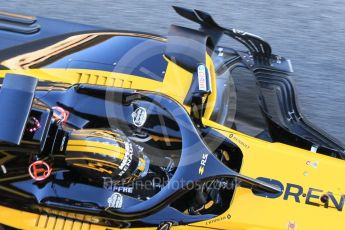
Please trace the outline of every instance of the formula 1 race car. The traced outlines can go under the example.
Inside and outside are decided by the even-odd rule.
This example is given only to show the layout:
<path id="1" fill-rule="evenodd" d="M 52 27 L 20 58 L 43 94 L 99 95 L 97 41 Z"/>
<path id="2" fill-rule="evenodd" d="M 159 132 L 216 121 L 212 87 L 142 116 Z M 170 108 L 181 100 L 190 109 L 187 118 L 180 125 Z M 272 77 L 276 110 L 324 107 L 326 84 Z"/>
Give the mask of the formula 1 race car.
<path id="1" fill-rule="evenodd" d="M 258 36 L 237 30 L 225 28 L 216 23 L 211 16 L 203 11 L 173 7 L 179 15 L 198 24 L 199 30 L 175 25 L 171 26 L 167 37 L 138 32 L 116 31 L 61 21 L 0 12 L 0 75 L 1 79 L 0 102 L 0 221 L 4 229 L 175 229 L 345 229 L 344 213 L 345 191 L 345 146 L 310 123 L 300 113 L 290 75 L 293 71 L 290 61 L 272 53 L 270 45 Z M 247 50 L 241 51 L 220 45 L 227 37 L 243 45 Z"/>

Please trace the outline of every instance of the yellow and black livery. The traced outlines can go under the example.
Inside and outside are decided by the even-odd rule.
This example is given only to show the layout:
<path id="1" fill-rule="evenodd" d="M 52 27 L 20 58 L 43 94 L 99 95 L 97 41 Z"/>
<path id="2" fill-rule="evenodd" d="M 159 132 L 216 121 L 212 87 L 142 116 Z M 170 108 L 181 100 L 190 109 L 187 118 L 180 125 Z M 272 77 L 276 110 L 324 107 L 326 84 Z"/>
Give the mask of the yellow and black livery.
<path id="1" fill-rule="evenodd" d="M 125 184 L 135 180 L 147 173 L 148 169 L 148 160 L 142 151 L 119 131 L 116 130 L 85 129 L 73 131 L 69 136 L 66 151 L 66 157 L 65 159 L 68 165 L 72 167 L 91 178 L 104 178 L 108 177 L 115 181 L 118 184 Z"/>
<path id="2" fill-rule="evenodd" d="M 272 53 L 270 45 L 258 36 L 218 25 L 210 15 L 203 11 L 174 7 L 178 14 L 200 25 L 199 31 L 172 24 L 167 37 L 137 32 L 115 31 L 42 18 L 38 18 L 0 12 L 0 75 L 2 82 L 0 93 L 0 221 L 4 226 L 25 229 L 216 229 L 344 229 L 345 182 L 344 145 L 307 121 L 299 111 L 291 78 L 292 68 L 290 61 Z M 38 182 L 28 174 L 29 165 L 43 161 L 52 168 L 50 176 Z M 219 40 L 226 35 L 244 45 L 246 52 L 219 45 Z M 61 114 L 68 114 L 68 118 L 61 120 L 55 113 L 58 106 Z M 248 76 L 255 87 L 249 88 Z M 239 69 L 246 70 L 235 77 Z M 243 85 L 249 90 L 241 91 Z"/>

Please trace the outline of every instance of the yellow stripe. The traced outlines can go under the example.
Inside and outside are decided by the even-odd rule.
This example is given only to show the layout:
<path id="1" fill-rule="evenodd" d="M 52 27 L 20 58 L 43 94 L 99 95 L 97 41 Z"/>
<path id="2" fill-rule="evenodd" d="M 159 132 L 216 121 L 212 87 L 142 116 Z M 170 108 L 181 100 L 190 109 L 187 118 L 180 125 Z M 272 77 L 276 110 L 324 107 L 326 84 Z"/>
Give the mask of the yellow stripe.
<path id="1" fill-rule="evenodd" d="M 104 130 L 90 129 L 83 129 L 73 132 L 73 134 L 85 134 L 83 135 L 90 134 L 98 135 L 99 134 L 100 136 L 104 136 L 104 134 L 108 134 L 108 135 L 113 137 L 114 136 L 118 136 L 118 134 L 108 130 Z"/>
<path id="2" fill-rule="evenodd" d="M 118 164 L 111 162 L 97 159 L 93 158 L 83 157 L 70 157 L 65 159 L 66 161 L 81 160 L 86 160 L 100 162 L 107 164 L 109 164 L 106 166 L 110 167 L 117 168 Z M 111 166 L 112 165 L 114 166 Z"/>
<path id="3" fill-rule="evenodd" d="M 98 160 L 94 159 L 96 160 L 91 160 L 98 163 L 96 164 L 102 164 L 102 166 L 110 168 L 113 168 L 114 170 L 118 169 L 118 167 L 115 163 L 115 166 L 113 163 L 104 161 L 100 162 L 102 161 Z M 71 163 L 74 165 L 81 165 L 78 163 Z M 93 164 L 95 163 L 90 163 L 90 162 L 87 164 Z M 83 160 L 85 159 L 81 159 L 79 160 Z M 68 161 L 70 160 L 65 160 Z M 75 160 L 74 158 L 73 160 Z M 83 165 L 85 165 L 84 163 Z"/>
<path id="4" fill-rule="evenodd" d="M 112 130 L 102 129 L 81 129 L 74 132 L 81 132 L 79 133 L 85 132 L 89 132 L 87 133 L 92 132 L 103 133 L 112 134 L 110 135 L 114 134 L 117 135 L 117 133 L 110 131 Z"/>
<path id="5" fill-rule="evenodd" d="M 0 78 L 4 78 L 7 73 L 21 74 L 38 78 L 41 81 L 49 81 L 62 83 L 75 84 L 80 83 L 81 76 L 87 76 L 92 75 L 103 76 L 109 79 L 103 84 L 95 84 L 118 88 L 127 88 L 162 93 L 166 94 L 181 103 L 182 105 L 190 87 L 192 80 L 192 74 L 165 58 L 169 64 L 163 82 L 156 81 L 151 79 L 138 76 L 114 72 L 96 70 L 76 69 L 62 69 L 52 68 L 30 69 L 0 70 Z M 117 82 L 131 82 L 130 86 L 126 84 L 121 85 L 117 85 Z M 184 106 L 188 112 L 189 110 L 189 106 Z M 179 85 L 178 89 L 175 85 Z M 177 78 L 176 76 L 182 76 Z"/>
<path id="6" fill-rule="evenodd" d="M 92 141 L 78 140 L 70 140 L 67 147 L 67 151 L 87 152 L 98 153 L 110 156 L 111 157 L 115 157 L 121 160 L 123 160 L 125 155 L 125 149 L 118 146 L 111 145 L 109 144 Z"/>
<path id="7" fill-rule="evenodd" d="M 75 163 L 74 165 L 79 167 L 86 168 L 93 170 L 95 170 L 99 172 L 104 173 L 104 172 L 110 174 L 113 172 L 111 170 L 107 170 L 103 168 L 98 168 L 94 167 L 91 163 L 91 167 L 90 165 L 80 164 Z"/>
<path id="8" fill-rule="evenodd" d="M 117 146 L 110 144 L 102 142 L 95 141 L 79 140 L 71 140 L 68 142 L 68 146 L 70 145 L 83 146 L 88 147 L 92 147 L 101 148 L 118 152 L 123 154 L 125 153 L 125 149 L 119 146 Z"/>
<path id="9" fill-rule="evenodd" d="M 125 154 L 111 150 L 96 147 L 86 146 L 67 146 L 67 151 L 82 152 L 87 152 L 91 153 L 100 154 L 106 155 L 111 157 L 114 158 L 114 157 L 119 159 L 122 160 Z"/>
<path id="10" fill-rule="evenodd" d="M 116 142 L 123 143 L 125 143 L 120 139 L 118 139 L 114 137 L 102 135 L 98 135 L 93 133 L 72 133 L 72 136 L 81 137 L 91 137 L 102 138 L 107 140 L 114 141 L 116 140 Z"/>

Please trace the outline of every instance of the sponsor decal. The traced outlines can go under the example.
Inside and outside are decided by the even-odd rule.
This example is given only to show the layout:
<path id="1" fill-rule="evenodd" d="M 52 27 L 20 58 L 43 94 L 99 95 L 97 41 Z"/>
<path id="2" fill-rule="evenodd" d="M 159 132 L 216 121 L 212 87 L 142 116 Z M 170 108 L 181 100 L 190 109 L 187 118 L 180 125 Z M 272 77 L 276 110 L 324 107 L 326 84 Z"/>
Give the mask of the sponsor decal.
<path id="1" fill-rule="evenodd" d="M 126 142 L 125 143 L 125 148 L 126 150 L 125 155 L 119 167 L 120 171 L 121 170 L 118 175 L 121 176 L 127 171 L 131 164 L 133 157 L 133 148 L 132 143 Z"/>
<path id="2" fill-rule="evenodd" d="M 203 175 L 207 161 L 208 157 L 208 154 L 203 154 L 200 164 L 199 170 L 199 174 L 202 175 Z"/>
<path id="3" fill-rule="evenodd" d="M 251 148 L 250 147 L 247 143 L 244 142 L 233 134 L 230 134 L 229 137 L 231 139 L 240 145 L 247 149 Z"/>
<path id="4" fill-rule="evenodd" d="M 205 65 L 199 65 L 197 69 L 198 78 L 199 88 L 200 91 L 206 91 L 207 89 L 206 71 L 206 69 Z"/>
<path id="5" fill-rule="evenodd" d="M 118 209 L 122 208 L 123 204 L 123 197 L 120 193 L 116 192 L 112 194 L 112 196 L 107 199 L 108 204 L 108 208 L 113 208 Z"/>
<path id="6" fill-rule="evenodd" d="M 206 222 L 206 225 L 210 225 L 218 222 L 229 220 L 231 219 L 231 215 L 229 214 L 225 215 L 227 216 L 223 216 L 212 219 Z"/>
<path id="7" fill-rule="evenodd" d="M 133 188 L 131 187 L 119 187 L 115 186 L 113 189 L 113 191 L 119 192 L 122 193 L 127 193 L 132 194 L 133 192 Z"/>
<path id="8" fill-rule="evenodd" d="M 285 186 L 280 182 L 276 180 L 272 180 L 267 178 L 258 178 L 258 180 L 266 181 L 281 187 L 282 191 L 280 194 L 272 194 L 264 192 L 258 191 L 253 190 L 253 193 L 258 196 L 260 196 L 271 199 L 282 198 L 285 200 L 289 200 L 298 203 L 302 203 L 307 205 L 311 205 L 317 207 L 330 208 L 334 208 L 341 212 L 342 212 L 344 207 L 345 201 L 345 195 L 336 195 L 335 193 L 316 188 L 304 188 L 299 185 L 291 183 L 287 183 Z"/>
<path id="9" fill-rule="evenodd" d="M 132 116 L 133 124 L 137 127 L 142 127 L 145 123 L 147 119 L 147 112 L 145 108 L 141 107 L 137 108 L 133 113 L 132 111 Z"/>

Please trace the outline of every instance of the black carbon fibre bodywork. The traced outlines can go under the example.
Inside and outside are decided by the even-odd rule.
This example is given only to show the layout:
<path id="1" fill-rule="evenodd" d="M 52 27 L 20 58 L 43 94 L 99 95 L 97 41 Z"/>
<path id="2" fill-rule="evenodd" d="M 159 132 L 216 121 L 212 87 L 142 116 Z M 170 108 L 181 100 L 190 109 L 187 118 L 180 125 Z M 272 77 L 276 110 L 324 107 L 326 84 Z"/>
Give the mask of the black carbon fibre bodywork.
<path id="1" fill-rule="evenodd" d="M 93 217 L 98 225 L 113 227 L 139 227 L 158 226 L 166 222 L 186 224 L 209 219 L 221 214 L 229 208 L 236 186 L 241 186 L 272 197 L 276 194 L 282 194 L 282 187 L 264 178 L 254 179 L 240 174 L 243 156 L 240 148 L 228 138 L 219 133 L 216 128 L 207 127 L 202 123 L 210 89 L 201 93 L 197 68 L 202 64 L 205 68 L 206 57 L 217 49 L 222 63 L 215 73 L 227 72 L 231 75 L 235 66 L 241 66 L 254 74 L 257 91 L 250 92 L 259 96 L 259 112 L 264 118 L 264 131 L 255 137 L 274 142 L 280 142 L 305 149 L 316 148 L 317 152 L 339 158 L 344 158 L 343 146 L 307 122 L 299 112 L 292 83 L 288 76 L 293 71 L 289 61 L 273 54 L 269 44 L 255 35 L 219 26 L 206 12 L 175 7 L 178 14 L 199 24 L 202 28 L 195 30 L 172 25 L 168 38 L 143 33 L 114 31 L 38 18 L 26 18 L 0 14 L 0 53 L 1 69 L 6 70 L 68 69 L 97 70 L 127 74 L 139 78 L 146 78 L 163 83 L 168 63 L 166 57 L 191 74 L 193 80 L 185 98 L 179 102 L 163 92 L 147 91 L 103 86 L 95 84 L 63 83 L 44 81 L 37 82 L 34 78 L 7 75 L 0 92 L 0 110 L 12 110 L 0 116 L 0 165 L 3 172 L 0 176 L 0 188 L 7 192 L 0 194 L 0 205 L 20 210 L 57 216 L 70 213 Z M 70 138 L 74 130 L 118 130 L 145 151 L 149 159 L 152 174 L 139 177 L 138 182 L 144 182 L 159 178 L 167 179 L 161 183 L 154 184 L 148 189 L 130 189 L 105 180 L 102 173 L 90 177 L 66 163 L 68 140 L 92 142 L 92 138 Z M 74 158 L 96 171 L 105 169 L 101 162 L 110 151 L 103 146 L 101 142 L 109 144 L 108 136 L 104 135 L 95 145 L 78 145 L 82 150 L 72 150 Z M 197 202 L 204 198 L 199 186 L 208 182 L 217 182 L 232 186 L 221 191 L 226 199 L 215 212 L 197 212 L 188 209 L 207 202 Z M 225 89 L 230 80 L 215 75 L 217 95 L 211 118 L 225 127 L 228 117 L 228 109 L 232 102 L 229 97 L 230 88 Z M 29 164 L 37 161 L 46 161 L 53 169 L 52 174 L 42 181 L 35 180 L 28 173 Z M 230 51 L 216 45 L 222 35 L 230 36 L 244 45 L 250 52 Z M 104 164 L 114 164 L 118 167 L 129 154 L 122 143 L 123 157 L 116 158 L 116 162 L 103 160 Z M 37 133 L 31 130 L 29 118 L 35 118 L 41 126 Z M 86 147 L 95 148 L 98 143 L 102 153 L 93 150 L 84 155 L 80 154 Z M 57 109 L 68 115 L 68 119 L 56 119 Z M 209 86 L 211 75 L 205 71 L 205 81 Z M 50 30 L 51 26 L 59 26 L 64 29 Z M 13 116 L 19 123 L 9 122 Z M 139 168 L 139 160 L 136 160 L 135 169 Z M 35 61 L 24 61 L 32 56 Z M 9 105 L 20 102 L 19 107 Z M 57 52 L 46 53 L 51 48 Z M 142 113 L 138 119 L 137 108 Z M 231 128 L 236 129 L 236 120 Z M 192 203 L 186 197 L 193 197 Z M 245 142 L 237 142 L 247 147 Z M 223 58 L 224 53 L 230 59 Z M 224 160 L 225 156 L 232 160 Z M 12 90 L 18 90 L 17 95 Z"/>
<path id="2" fill-rule="evenodd" d="M 2 50 L 27 43 L 43 39 L 59 36 L 70 33 L 75 33 L 89 31 L 96 31 L 105 30 L 100 27 L 86 25 L 75 23 L 67 22 L 60 20 L 29 16 L 10 13 L 0 12 L 0 50 Z"/>
<path id="3" fill-rule="evenodd" d="M 163 80 L 167 64 L 163 57 L 165 47 L 165 43 L 159 40 L 134 36 L 123 34 L 119 32 L 109 32 L 103 31 L 98 34 L 96 32 L 84 33 L 72 33 L 33 42 L 29 45 L 18 46 L 8 49 L 0 54 L 0 61 L 10 60 L 11 58 L 28 53 L 32 55 L 36 55 L 38 60 L 29 65 L 25 63 L 18 67 L 31 69 L 46 68 L 71 69 L 84 69 L 97 70 L 135 75 L 154 80 L 159 81 Z M 71 40 L 79 45 L 76 46 L 72 44 L 68 47 L 60 51 L 58 46 Z M 59 51 L 52 55 L 48 55 L 45 50 L 55 48 Z M 2 69 L 13 68 L 9 66 L 3 66 Z M 46 54 L 50 58 L 44 58 Z"/>
<path id="4" fill-rule="evenodd" d="M 93 100 L 93 108 L 85 112 L 77 106 L 70 107 L 70 112 L 75 115 L 84 119 L 97 118 L 97 122 L 92 125 L 92 119 L 83 128 L 89 125 L 96 127 L 105 127 L 99 120 L 106 116 L 105 111 L 99 108 L 97 100 L 105 94 L 110 92 L 117 100 L 113 100 L 114 105 L 119 104 L 126 109 L 122 109 L 123 113 L 117 113 L 112 116 L 116 121 L 116 127 L 121 127 L 124 131 L 132 128 L 125 126 L 131 123 L 127 118 L 131 116 L 126 110 L 131 111 L 131 107 L 134 103 L 151 108 L 148 116 L 153 115 L 155 110 L 160 111 L 167 124 L 174 123 L 171 130 L 166 130 L 168 135 L 182 139 L 180 162 L 174 175 L 166 186 L 149 200 L 136 199 L 130 196 L 124 195 L 123 208 L 119 209 L 107 208 L 107 199 L 112 195 L 113 191 L 104 187 L 96 182 L 89 181 L 78 176 L 61 162 L 62 155 L 55 153 L 51 156 L 54 161 L 54 171 L 50 178 L 41 182 L 34 181 L 26 174 L 28 162 L 33 155 L 25 152 L 25 145 L 5 152 L 13 157 L 6 164 L 8 174 L 0 179 L 5 181 L 1 185 L 12 191 L 2 197 L 0 204 L 24 210 L 37 212 L 43 208 L 48 207 L 59 210 L 67 210 L 79 213 L 99 215 L 101 220 L 109 219 L 123 221 L 136 220 L 140 218 L 143 224 L 151 223 L 158 224 L 165 220 L 168 215 L 170 220 L 182 223 L 187 223 L 212 218 L 213 215 L 207 215 L 192 216 L 186 215 L 168 206 L 185 192 L 204 181 L 219 178 L 237 178 L 248 184 L 274 193 L 276 187 L 241 175 L 221 163 L 200 137 L 191 119 L 185 110 L 175 102 L 161 95 L 155 94 L 139 94 L 129 90 L 113 90 L 106 92 L 104 87 L 94 87 L 80 85 L 64 92 L 66 98 L 71 98 L 78 95 L 87 98 L 87 93 L 94 92 L 89 100 Z M 58 105 L 68 109 L 68 105 L 64 100 L 62 95 L 51 96 L 47 95 L 40 100 L 50 106 Z M 198 172 L 199 164 L 202 154 L 209 154 L 207 169 L 201 176 Z M 162 130 L 155 128 L 148 123 L 143 129 L 158 135 Z M 45 159 L 50 153 L 41 152 L 40 158 Z M 168 186 L 174 181 L 179 182 L 177 187 Z M 16 197 L 17 203 L 11 202 L 13 196 Z M 171 111 L 179 115 L 172 117 Z M 75 126 L 72 119 L 70 125 Z M 87 193 L 80 193 L 87 190 Z M 54 95 L 54 91 L 49 94 Z M 177 131 L 175 127 L 180 127 Z M 32 206 L 33 201 L 36 205 Z"/>

